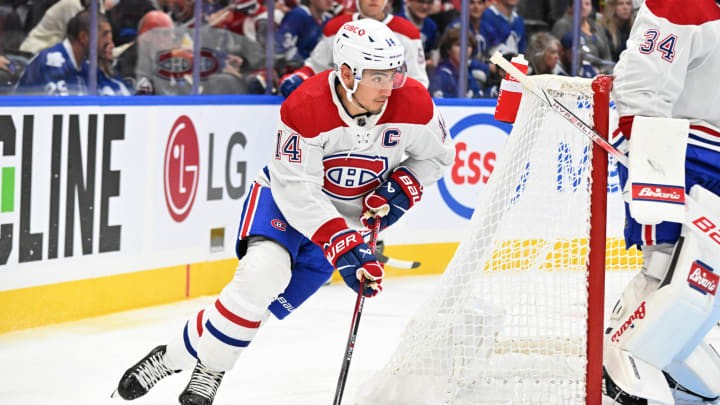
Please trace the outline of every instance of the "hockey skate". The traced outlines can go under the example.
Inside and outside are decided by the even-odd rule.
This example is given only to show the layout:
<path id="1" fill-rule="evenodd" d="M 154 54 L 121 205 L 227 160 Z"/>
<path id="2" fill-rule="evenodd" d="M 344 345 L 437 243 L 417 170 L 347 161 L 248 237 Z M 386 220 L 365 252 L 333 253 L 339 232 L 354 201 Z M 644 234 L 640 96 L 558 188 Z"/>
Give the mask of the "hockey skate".
<path id="1" fill-rule="evenodd" d="M 166 347 L 164 344 L 154 349 L 140 361 L 126 371 L 122 377 L 115 392 L 112 396 L 116 393 L 126 400 L 132 400 L 144 395 L 160 380 L 169 375 L 180 372 L 182 370 L 173 370 L 168 367 L 165 361 Z"/>
<path id="2" fill-rule="evenodd" d="M 618 387 L 609 376 L 604 367 L 603 368 L 602 390 L 603 394 L 603 405 L 615 404 L 626 405 L 647 405 L 647 400 L 628 394 Z"/>
<path id="3" fill-rule="evenodd" d="M 180 394 L 179 399 L 180 404 L 185 405 L 211 405 L 224 375 L 224 371 L 220 372 L 211 370 L 205 367 L 202 363 L 198 362 L 193 372 L 189 382 L 184 391 Z"/>

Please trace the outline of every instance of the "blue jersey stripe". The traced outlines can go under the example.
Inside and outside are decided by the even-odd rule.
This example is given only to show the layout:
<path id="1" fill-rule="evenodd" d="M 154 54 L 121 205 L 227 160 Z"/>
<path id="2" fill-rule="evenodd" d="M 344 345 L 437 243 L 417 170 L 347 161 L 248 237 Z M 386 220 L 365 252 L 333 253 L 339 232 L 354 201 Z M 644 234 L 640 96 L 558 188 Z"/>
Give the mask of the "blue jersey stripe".
<path id="1" fill-rule="evenodd" d="M 250 343 L 250 341 L 241 340 L 232 338 L 224 334 L 214 327 L 210 321 L 208 320 L 205 325 L 207 331 L 211 333 L 215 337 L 222 342 L 229 345 L 237 347 L 247 347 Z"/>

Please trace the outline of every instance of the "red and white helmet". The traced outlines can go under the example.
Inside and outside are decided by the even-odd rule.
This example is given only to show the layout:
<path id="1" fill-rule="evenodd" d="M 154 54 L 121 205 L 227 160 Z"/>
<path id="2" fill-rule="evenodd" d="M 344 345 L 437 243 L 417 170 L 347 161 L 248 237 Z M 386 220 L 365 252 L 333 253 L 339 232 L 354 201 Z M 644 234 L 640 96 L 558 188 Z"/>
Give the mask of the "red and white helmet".
<path id="1" fill-rule="evenodd" d="M 402 87 L 406 78 L 406 67 L 403 47 L 395 35 L 387 25 L 373 19 L 368 18 L 347 22 L 342 26 L 335 36 L 333 48 L 333 61 L 336 72 L 340 72 L 341 66 L 346 65 L 350 68 L 355 78 L 353 89 L 348 89 L 348 97 L 357 90 L 357 86 L 363 78 L 363 72 L 368 69 L 375 70 L 396 70 L 393 79 L 392 88 Z"/>

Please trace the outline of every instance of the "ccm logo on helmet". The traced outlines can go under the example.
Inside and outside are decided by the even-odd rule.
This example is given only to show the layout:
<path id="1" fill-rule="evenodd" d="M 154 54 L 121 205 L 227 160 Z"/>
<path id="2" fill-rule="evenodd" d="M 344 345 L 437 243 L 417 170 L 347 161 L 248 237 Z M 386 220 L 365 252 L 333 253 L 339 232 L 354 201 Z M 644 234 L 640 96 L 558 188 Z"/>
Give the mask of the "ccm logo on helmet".
<path id="1" fill-rule="evenodd" d="M 366 31 L 363 29 L 358 27 L 351 24 L 345 24 L 343 28 L 348 31 L 352 32 L 357 35 L 361 36 L 365 35 Z"/>

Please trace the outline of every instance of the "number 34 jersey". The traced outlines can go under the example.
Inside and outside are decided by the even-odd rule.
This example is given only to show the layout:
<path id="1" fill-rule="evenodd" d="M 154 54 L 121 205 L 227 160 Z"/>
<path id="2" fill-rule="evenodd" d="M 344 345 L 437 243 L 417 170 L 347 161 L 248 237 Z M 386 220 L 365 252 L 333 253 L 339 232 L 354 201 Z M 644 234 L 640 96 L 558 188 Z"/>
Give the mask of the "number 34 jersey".
<path id="1" fill-rule="evenodd" d="M 640 9 L 632 28 L 626 51 L 622 53 L 614 72 L 615 77 L 613 94 L 620 117 L 635 116 L 686 118 L 691 121 L 690 143 L 710 149 L 720 150 L 720 83 L 717 76 L 720 71 L 720 7 L 715 0 L 697 0 L 690 2 L 683 0 L 647 0 Z"/>
<path id="2" fill-rule="evenodd" d="M 281 105 L 281 122 L 276 132 L 276 143 L 269 163 L 257 180 L 258 184 L 271 187 L 273 198 L 290 225 L 309 238 L 324 224 L 339 217 L 343 217 L 352 228 L 362 228 L 359 218 L 362 214 L 364 196 L 371 192 L 387 179 L 395 168 L 403 166 L 411 170 L 423 186 L 434 184 L 454 161 L 455 149 L 444 122 L 425 87 L 416 80 L 409 78 L 403 87 L 393 90 L 380 113 L 351 117 L 344 108 L 335 89 L 337 81 L 335 72 L 328 70 L 309 79 Z"/>

